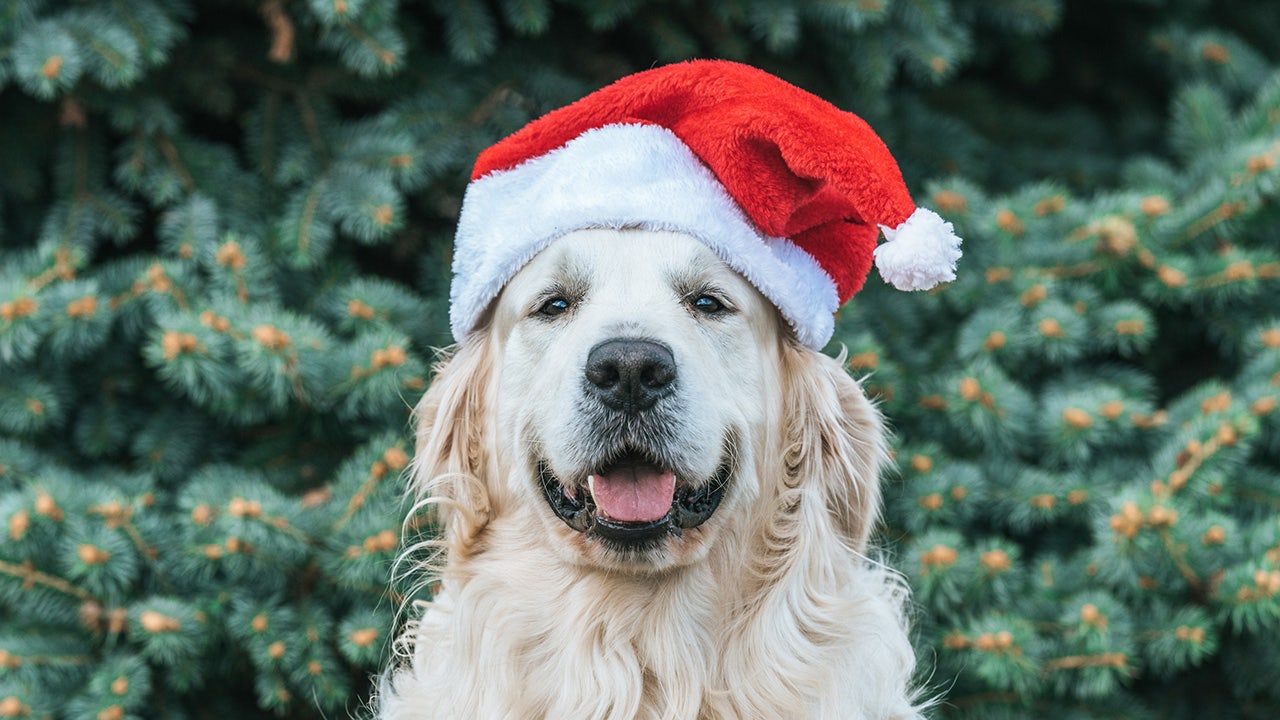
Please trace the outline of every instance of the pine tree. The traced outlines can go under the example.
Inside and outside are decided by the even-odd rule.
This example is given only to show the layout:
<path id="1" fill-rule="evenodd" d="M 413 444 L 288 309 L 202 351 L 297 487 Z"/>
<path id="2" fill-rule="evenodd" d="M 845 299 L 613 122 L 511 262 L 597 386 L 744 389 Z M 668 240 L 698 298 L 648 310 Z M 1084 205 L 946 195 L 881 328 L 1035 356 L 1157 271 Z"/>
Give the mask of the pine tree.
<path id="1" fill-rule="evenodd" d="M 400 548 L 432 533 L 400 500 L 410 456 L 408 412 L 425 387 L 436 348 L 447 344 L 447 281 L 452 228 L 474 154 L 531 118 L 635 69 L 700 55 L 753 62 L 864 116 L 890 144 L 918 198 L 950 218 L 968 243 L 957 282 L 925 296 L 889 292 L 874 281 L 841 313 L 836 340 L 894 424 L 899 475 L 888 482 L 885 547 L 914 585 L 923 680 L 939 696 L 938 717 L 1275 717 L 1280 700 L 1273 678 L 1280 665 L 1280 412 L 1280 170 L 1280 17 L 1265 1 L 1065 4 L 1056 0 L 735 0 L 730 2 L 257 0 L 251 2 L 0 0 L 0 718 L 317 717 L 356 713 L 389 649 L 400 603 L 428 591 L 391 572 Z"/>
<path id="2" fill-rule="evenodd" d="M 1280 146 L 1280 75 L 1270 74 L 1251 98 L 1237 105 L 1207 84 L 1188 84 L 1174 100 L 1170 133 L 1182 143 L 1173 160 L 1138 159 L 1123 169 L 1125 188 L 1084 198 L 1046 182 L 992 197 L 958 177 L 936 184 L 931 195 L 967 240 L 965 275 L 924 302 L 907 304 L 876 287 L 841 317 L 853 372 L 862 373 L 898 426 L 900 479 L 890 490 L 889 531 L 901 541 L 898 559 L 929 615 L 919 626 L 922 656 L 937 657 L 934 678 L 949 685 L 941 717 L 1272 717 L 1280 706 L 1280 691 L 1267 679 L 1280 661 L 1273 639 L 1280 623 L 1280 459 L 1280 254 L 1276 231 Z"/>

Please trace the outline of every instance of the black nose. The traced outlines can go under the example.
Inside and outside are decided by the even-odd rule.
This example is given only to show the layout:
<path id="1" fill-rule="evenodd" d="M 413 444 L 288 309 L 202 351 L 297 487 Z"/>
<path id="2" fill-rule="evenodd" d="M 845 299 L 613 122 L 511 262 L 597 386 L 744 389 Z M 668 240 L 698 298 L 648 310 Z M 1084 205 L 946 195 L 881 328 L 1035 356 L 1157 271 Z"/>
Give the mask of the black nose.
<path id="1" fill-rule="evenodd" d="M 612 409 L 631 413 L 649 409 L 660 399 L 671 392 L 677 375 L 674 357 L 666 346 L 652 341 L 633 339 L 613 339 L 598 344 L 589 353 L 585 367 L 586 389 Z"/>

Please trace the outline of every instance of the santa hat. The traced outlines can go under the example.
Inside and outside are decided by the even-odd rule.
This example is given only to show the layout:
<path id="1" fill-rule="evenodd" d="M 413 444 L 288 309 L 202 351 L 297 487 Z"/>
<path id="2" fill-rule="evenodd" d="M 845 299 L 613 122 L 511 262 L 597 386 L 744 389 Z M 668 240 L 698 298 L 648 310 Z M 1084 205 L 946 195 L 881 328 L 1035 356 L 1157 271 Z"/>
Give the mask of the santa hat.
<path id="1" fill-rule="evenodd" d="M 771 300 L 807 346 L 820 349 L 832 337 L 834 311 L 860 289 L 874 259 L 884 279 L 900 289 L 924 290 L 953 279 L 960 241 L 947 221 L 912 202 L 894 158 L 873 130 L 860 118 L 761 70 L 726 61 L 690 61 L 633 74 L 540 118 L 480 154 L 465 194 L 456 236 L 450 314 L 454 339 L 463 340 L 514 273 L 556 238 L 586 228 L 633 228 L 679 231 L 701 240 Z M 882 230 L 887 242 L 876 247 Z"/>

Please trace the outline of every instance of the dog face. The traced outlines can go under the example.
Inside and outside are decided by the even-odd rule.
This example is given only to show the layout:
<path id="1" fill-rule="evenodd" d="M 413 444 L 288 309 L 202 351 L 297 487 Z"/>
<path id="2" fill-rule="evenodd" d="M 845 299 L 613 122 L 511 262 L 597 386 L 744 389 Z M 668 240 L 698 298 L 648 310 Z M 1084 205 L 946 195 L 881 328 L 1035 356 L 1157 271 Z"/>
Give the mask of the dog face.
<path id="1" fill-rule="evenodd" d="M 624 715 L 642 717 L 787 717 L 812 701 L 832 710 L 822 717 L 910 717 L 905 686 L 911 672 L 910 647 L 899 621 L 900 584 L 861 556 L 878 509 L 878 470 L 886 456 L 881 418 L 839 361 L 800 344 L 770 302 L 701 243 L 680 233 L 592 229 L 566 235 L 545 248 L 511 279 L 474 328 L 441 364 L 416 410 L 417 442 L 410 483 L 438 532 L 421 546 L 441 549 L 414 569 L 442 583 L 419 624 L 404 636 L 414 648 L 412 667 L 390 682 L 400 707 L 468 708 L 459 717 L 586 717 L 613 708 L 667 707 Z M 547 682 L 524 683 L 529 667 L 550 668 Z M 819 702 L 807 690 L 833 680 Z M 601 641 L 620 653 L 601 658 Z"/>
<path id="2" fill-rule="evenodd" d="M 493 401 L 499 456 L 499 467 L 523 469 L 508 474 L 501 494 L 536 514 L 554 552 L 571 562 L 642 571 L 683 565 L 702 557 L 720 528 L 757 494 L 751 449 L 763 441 L 779 371 L 779 318 L 759 292 L 700 243 L 682 234 L 633 230 L 587 230 L 564 236 L 538 255 L 513 278 L 496 301 L 490 332 L 496 343 L 497 392 Z"/>
<path id="3" fill-rule="evenodd" d="M 421 502 L 434 506 L 445 555 L 432 562 L 436 572 L 474 568 L 478 557 L 540 557 L 573 566 L 648 575 L 699 562 L 720 546 L 728 563 L 741 563 L 741 553 L 759 553 L 762 568 L 778 565 L 777 553 L 813 542 L 837 542 L 855 552 L 863 550 L 878 510 L 878 470 L 885 457 L 881 418 L 839 362 L 801 345 L 768 300 L 703 244 L 681 233 L 599 229 L 574 232 L 551 243 L 510 280 L 476 327 L 441 366 L 416 411 L 419 432 L 411 480 Z"/>

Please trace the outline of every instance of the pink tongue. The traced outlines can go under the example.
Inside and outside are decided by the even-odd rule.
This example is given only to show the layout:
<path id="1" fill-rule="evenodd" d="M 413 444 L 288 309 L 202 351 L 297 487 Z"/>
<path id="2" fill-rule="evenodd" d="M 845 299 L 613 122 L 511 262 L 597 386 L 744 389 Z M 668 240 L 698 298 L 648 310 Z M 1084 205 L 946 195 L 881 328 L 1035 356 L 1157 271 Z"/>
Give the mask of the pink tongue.
<path id="1" fill-rule="evenodd" d="M 592 495 L 601 514 L 605 518 L 623 522 L 653 522 L 665 516 L 673 503 L 675 480 L 674 472 L 660 471 L 657 467 L 642 465 L 621 465 L 606 473 L 591 476 L 589 480 Z"/>

